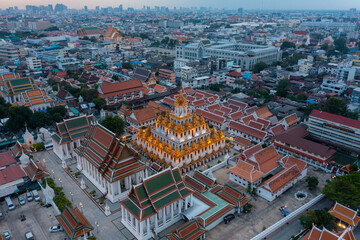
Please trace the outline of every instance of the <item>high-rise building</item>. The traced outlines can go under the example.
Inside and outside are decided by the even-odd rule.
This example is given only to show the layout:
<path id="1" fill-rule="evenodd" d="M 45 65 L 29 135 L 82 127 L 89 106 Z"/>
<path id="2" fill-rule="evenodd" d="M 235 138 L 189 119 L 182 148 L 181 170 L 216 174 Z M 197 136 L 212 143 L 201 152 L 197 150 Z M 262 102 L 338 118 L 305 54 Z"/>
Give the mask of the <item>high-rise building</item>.
<path id="1" fill-rule="evenodd" d="M 350 8 L 350 13 L 351 15 L 355 15 L 357 11 L 357 9 L 355 8 Z"/>
<path id="2" fill-rule="evenodd" d="M 243 14 L 243 8 L 238 8 L 238 14 L 241 15 Z"/>
<path id="3" fill-rule="evenodd" d="M 84 6 L 84 11 L 87 12 L 88 11 L 88 7 L 86 6 Z"/>
<path id="4" fill-rule="evenodd" d="M 123 5 L 121 3 L 119 6 L 119 10 L 120 12 L 123 11 Z"/>
<path id="5" fill-rule="evenodd" d="M 100 11 L 100 7 L 98 6 L 96 6 L 96 10 L 97 12 Z"/>

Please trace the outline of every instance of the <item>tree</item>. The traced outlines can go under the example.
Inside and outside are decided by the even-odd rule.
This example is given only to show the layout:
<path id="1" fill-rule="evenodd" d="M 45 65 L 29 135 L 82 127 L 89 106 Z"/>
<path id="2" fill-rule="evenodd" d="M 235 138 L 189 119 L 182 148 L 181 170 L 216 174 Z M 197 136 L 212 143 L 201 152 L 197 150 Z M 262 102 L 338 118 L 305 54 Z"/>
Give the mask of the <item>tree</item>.
<path id="1" fill-rule="evenodd" d="M 104 120 L 102 120 L 100 124 L 102 125 L 111 131 L 115 133 L 120 136 L 124 133 L 124 129 L 125 125 L 124 120 L 118 116 L 117 116 L 107 115 Z"/>
<path id="2" fill-rule="evenodd" d="M 358 171 L 358 165 L 355 163 L 354 163 L 350 165 L 350 168 L 351 172 L 354 172 Z"/>
<path id="3" fill-rule="evenodd" d="M 295 50 L 296 46 L 294 43 L 286 41 L 287 42 L 284 42 L 282 43 L 280 49 L 281 47 L 281 50 L 289 48 L 294 48 Z"/>
<path id="4" fill-rule="evenodd" d="M 278 84 L 277 89 L 276 95 L 282 97 L 286 97 L 287 95 L 287 88 L 290 84 L 289 80 L 285 79 L 281 80 L 280 80 Z"/>
<path id="5" fill-rule="evenodd" d="M 312 190 L 317 187 L 318 183 L 319 183 L 318 179 L 314 176 L 308 176 L 305 181 L 307 182 L 309 190 Z"/>
<path id="6" fill-rule="evenodd" d="M 126 69 L 131 70 L 133 69 L 132 64 L 128 62 L 124 62 L 122 65 L 122 68 Z"/>
<path id="7" fill-rule="evenodd" d="M 119 79 L 120 78 L 116 75 L 113 75 L 112 78 L 113 80 L 118 81 Z"/>
<path id="8" fill-rule="evenodd" d="M 265 69 L 266 67 L 267 69 L 267 64 L 265 62 L 259 61 L 261 62 L 256 63 L 253 68 L 254 73 L 258 73 Z"/>
<path id="9" fill-rule="evenodd" d="M 305 102 L 308 98 L 308 96 L 304 93 L 299 93 L 296 97 L 296 101 L 299 102 Z"/>
<path id="10" fill-rule="evenodd" d="M 10 129 L 10 130 L 14 132 L 18 132 L 20 129 L 24 128 L 26 122 L 29 126 L 31 118 L 33 114 L 31 110 L 29 108 L 22 106 L 13 106 L 9 108 L 9 119 L 6 123 L 6 127 Z"/>
<path id="11" fill-rule="evenodd" d="M 326 102 L 323 110 L 329 113 L 338 114 L 336 115 L 346 116 L 347 112 L 347 106 L 345 102 L 342 99 L 334 97 L 330 97 Z"/>
<path id="12" fill-rule="evenodd" d="M 344 54 L 348 53 L 348 49 L 349 50 L 346 45 L 346 40 L 343 38 L 339 38 L 334 41 L 335 50 L 339 51 L 340 53 Z"/>
<path id="13" fill-rule="evenodd" d="M 322 192 L 328 199 L 334 202 L 339 202 L 340 204 L 349 205 L 352 209 L 357 209 L 360 204 L 360 172 L 353 172 L 353 173 L 341 176 L 334 179 L 325 185 Z"/>
<path id="14" fill-rule="evenodd" d="M 30 127 L 33 128 L 39 128 L 52 123 L 52 120 L 50 114 L 48 114 L 42 111 L 38 111 L 33 114 L 30 121 Z"/>
<path id="15" fill-rule="evenodd" d="M 212 83 L 209 87 L 210 90 L 218 92 L 220 91 L 221 85 L 217 83 L 213 84 Z"/>
<path id="16" fill-rule="evenodd" d="M 9 107 L 10 109 L 11 104 L 7 103 L 6 102 L 4 98 L 0 96 L 0 119 L 3 118 L 7 117 L 9 112 Z"/>
<path id="17" fill-rule="evenodd" d="M 320 210 L 310 210 L 300 217 L 300 222 L 303 227 L 307 229 L 311 229 L 314 224 L 317 227 L 322 227 L 322 226 L 331 231 L 335 226 L 335 218 L 327 211 L 322 209 Z"/>
<path id="18" fill-rule="evenodd" d="M 98 110 L 99 110 L 103 109 L 106 105 L 106 100 L 98 97 L 95 97 L 92 102 L 95 104 L 95 108 Z"/>

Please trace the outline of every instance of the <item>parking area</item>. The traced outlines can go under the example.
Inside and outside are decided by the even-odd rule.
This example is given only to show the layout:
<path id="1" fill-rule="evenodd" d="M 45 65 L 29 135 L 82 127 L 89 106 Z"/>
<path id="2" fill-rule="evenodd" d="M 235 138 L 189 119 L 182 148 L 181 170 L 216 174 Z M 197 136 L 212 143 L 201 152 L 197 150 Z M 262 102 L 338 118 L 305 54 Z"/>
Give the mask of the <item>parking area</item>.
<path id="1" fill-rule="evenodd" d="M 313 168 L 309 167 L 308 172 L 308 176 L 315 176 L 319 179 L 319 184 L 317 188 L 311 191 L 308 190 L 305 180 L 306 177 L 300 181 L 284 193 L 278 198 L 271 202 L 257 196 L 251 198 L 251 203 L 253 206 L 251 212 L 246 214 L 242 213 L 228 224 L 221 223 L 206 234 L 208 240 L 225 239 L 236 239 L 243 240 L 250 239 L 268 227 L 280 220 L 283 216 L 279 210 L 279 207 L 286 205 L 289 212 L 292 212 L 312 199 L 321 193 L 321 190 L 325 184 L 327 179 L 331 178 L 331 174 L 327 174 L 321 171 L 315 171 Z M 213 175 L 219 184 L 228 184 L 245 193 L 246 189 L 230 181 L 227 172 L 227 168 L 223 168 L 214 172 Z M 297 191 L 303 191 L 307 193 L 308 197 L 304 200 L 296 200 L 294 196 Z"/>
<path id="2" fill-rule="evenodd" d="M 48 208 L 41 206 L 40 202 L 33 201 L 29 202 L 27 200 L 25 194 L 21 195 L 24 198 L 26 203 L 24 205 L 20 205 L 17 197 L 14 197 L 11 199 L 16 209 L 9 211 L 7 205 L 5 201 L 0 201 L 0 210 L 3 216 L 1 217 L 0 224 L 0 232 L 9 231 L 12 239 L 19 240 L 25 239 L 25 233 L 29 231 L 33 233 L 35 239 L 46 239 L 63 240 L 66 236 L 65 232 L 61 231 L 62 232 L 50 233 L 49 228 L 54 225 L 58 225 L 58 222 L 55 217 L 56 213 L 52 207 Z M 41 199 L 43 199 L 42 193 L 40 190 L 39 194 Z"/>

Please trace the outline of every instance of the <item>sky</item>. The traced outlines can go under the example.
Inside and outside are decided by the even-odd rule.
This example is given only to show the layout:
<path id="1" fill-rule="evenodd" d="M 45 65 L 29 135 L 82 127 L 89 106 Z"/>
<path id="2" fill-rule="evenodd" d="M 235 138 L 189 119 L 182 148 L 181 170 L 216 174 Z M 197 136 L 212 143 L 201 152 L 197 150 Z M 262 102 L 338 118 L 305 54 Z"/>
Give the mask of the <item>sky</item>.
<path id="1" fill-rule="evenodd" d="M 285 9 L 294 10 L 306 10 L 310 9 L 319 10 L 323 9 L 330 10 L 348 10 L 351 8 L 356 8 L 360 11 L 360 0 L 219 0 L 151 0 L 76 0 L 78 1 L 70 0 L 0 0 L 0 8 L 6 8 L 12 6 L 17 6 L 21 9 L 25 9 L 25 5 L 44 5 L 53 4 L 53 6 L 58 3 L 62 3 L 68 6 L 68 8 L 83 8 L 86 4 L 89 9 L 93 9 L 98 5 L 101 7 L 117 7 L 122 3 L 125 10 L 128 7 L 140 8 L 144 5 L 153 7 L 154 6 L 166 6 L 172 8 L 175 6 L 191 7 L 192 6 L 199 7 L 203 6 L 208 7 L 234 9 L 240 8 L 249 9 L 277 9 L 281 10 Z"/>

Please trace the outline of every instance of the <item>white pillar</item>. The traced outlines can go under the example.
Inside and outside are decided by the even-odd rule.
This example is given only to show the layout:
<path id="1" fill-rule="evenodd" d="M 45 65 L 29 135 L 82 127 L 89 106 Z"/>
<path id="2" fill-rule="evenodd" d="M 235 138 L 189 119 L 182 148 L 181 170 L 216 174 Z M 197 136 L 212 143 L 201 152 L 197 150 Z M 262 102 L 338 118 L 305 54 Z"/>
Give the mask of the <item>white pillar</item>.
<path id="1" fill-rule="evenodd" d="M 158 213 L 154 215 L 155 219 L 155 230 L 157 230 L 158 226 Z"/>
<path id="2" fill-rule="evenodd" d="M 139 222 L 135 217 L 135 225 L 136 233 L 137 231 L 140 235 L 139 228 Z"/>
<path id="3" fill-rule="evenodd" d="M 172 203 L 171 206 L 171 220 L 173 220 L 174 216 L 174 204 L 176 203 Z"/>
<path id="4" fill-rule="evenodd" d="M 163 222 L 164 226 L 166 222 L 166 210 L 165 212 L 166 208 L 161 209 L 163 210 Z"/>
<path id="5" fill-rule="evenodd" d="M 147 234 L 151 233 L 150 232 L 150 218 L 147 218 L 146 222 L 147 220 Z M 156 216 L 155 215 L 155 217 L 156 217 Z"/>
<path id="6" fill-rule="evenodd" d="M 188 197 L 186 197 L 185 200 L 185 210 L 187 210 L 188 206 Z"/>
<path id="7" fill-rule="evenodd" d="M 140 225 L 140 235 L 142 238 L 143 234 L 143 223 L 141 220 Z"/>
<path id="8" fill-rule="evenodd" d="M 182 204 L 182 200 L 179 200 L 178 205 L 178 213 L 180 216 L 181 212 Z"/>

